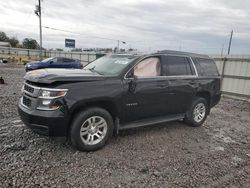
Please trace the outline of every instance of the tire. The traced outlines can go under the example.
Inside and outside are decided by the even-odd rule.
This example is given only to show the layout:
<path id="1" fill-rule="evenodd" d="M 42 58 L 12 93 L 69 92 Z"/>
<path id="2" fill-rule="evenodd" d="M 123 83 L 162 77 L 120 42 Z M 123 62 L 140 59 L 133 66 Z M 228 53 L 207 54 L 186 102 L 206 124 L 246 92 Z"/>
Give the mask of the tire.
<path id="1" fill-rule="evenodd" d="M 81 151 L 94 151 L 104 147 L 108 139 L 112 136 L 114 128 L 114 124 L 113 119 L 109 113 L 105 110 L 101 108 L 93 107 L 95 108 L 90 108 L 83 111 L 79 113 L 74 117 L 71 128 L 70 129 L 70 135 L 69 133 L 71 144 L 72 142 L 73 147 Z"/>
<path id="2" fill-rule="evenodd" d="M 184 122 L 191 126 L 196 127 L 198 127 L 202 125 L 206 119 L 209 111 L 208 103 L 207 103 L 206 99 L 202 98 L 195 98 L 189 110 L 188 110 L 184 119 Z"/>

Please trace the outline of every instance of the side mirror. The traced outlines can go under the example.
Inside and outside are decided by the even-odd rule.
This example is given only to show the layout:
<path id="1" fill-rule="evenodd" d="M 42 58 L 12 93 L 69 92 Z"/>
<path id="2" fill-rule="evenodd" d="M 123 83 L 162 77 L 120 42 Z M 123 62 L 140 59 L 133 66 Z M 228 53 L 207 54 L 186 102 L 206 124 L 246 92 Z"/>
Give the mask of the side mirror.
<path id="1" fill-rule="evenodd" d="M 136 84 L 137 86 L 136 81 L 135 79 L 131 79 L 128 84 L 128 91 L 131 93 L 136 93 Z"/>
<path id="2" fill-rule="evenodd" d="M 54 61 L 50 61 L 49 64 L 55 63 L 54 62 Z"/>
<path id="3" fill-rule="evenodd" d="M 127 78 L 131 79 L 135 79 L 134 72 L 132 69 L 127 75 Z"/>

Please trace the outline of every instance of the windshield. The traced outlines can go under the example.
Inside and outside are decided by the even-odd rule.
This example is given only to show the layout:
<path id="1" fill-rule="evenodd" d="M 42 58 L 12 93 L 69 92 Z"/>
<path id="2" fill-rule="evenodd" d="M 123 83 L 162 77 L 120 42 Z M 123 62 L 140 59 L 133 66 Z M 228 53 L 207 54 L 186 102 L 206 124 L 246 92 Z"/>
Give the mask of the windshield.
<path id="1" fill-rule="evenodd" d="M 45 63 L 54 59 L 53 57 L 49 57 L 51 58 L 47 58 L 41 61 L 41 62 Z"/>
<path id="2" fill-rule="evenodd" d="M 136 57 L 134 56 L 126 56 L 116 55 L 112 55 L 110 56 L 105 56 L 100 58 L 96 60 L 84 67 L 85 70 L 91 70 L 92 72 L 96 72 L 103 75 L 119 75 L 123 69 L 129 65 Z"/>

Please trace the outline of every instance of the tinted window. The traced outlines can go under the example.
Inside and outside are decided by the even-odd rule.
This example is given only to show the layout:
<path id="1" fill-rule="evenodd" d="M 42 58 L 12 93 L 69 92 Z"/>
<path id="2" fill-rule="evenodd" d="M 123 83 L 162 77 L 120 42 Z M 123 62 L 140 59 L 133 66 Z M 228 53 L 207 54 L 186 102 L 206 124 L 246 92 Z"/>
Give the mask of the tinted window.
<path id="1" fill-rule="evenodd" d="M 196 58 L 196 62 L 195 63 L 197 70 L 199 74 L 199 75 L 204 76 L 218 76 L 218 73 L 216 65 L 212 59 L 198 58 Z"/>
<path id="2" fill-rule="evenodd" d="M 62 62 L 62 58 L 60 57 L 56 57 L 58 58 L 54 58 L 53 61 L 55 63 L 61 63 Z"/>
<path id="3" fill-rule="evenodd" d="M 188 58 L 184 57 L 172 56 L 168 56 L 167 59 L 167 65 L 168 63 L 166 74 L 167 76 L 171 76 L 186 75 L 193 75 L 192 70 L 190 65 L 190 61 L 189 63 Z"/>
<path id="4" fill-rule="evenodd" d="M 73 60 L 68 58 L 63 58 L 63 62 L 66 63 L 73 62 Z"/>
<path id="5" fill-rule="evenodd" d="M 50 57 L 50 58 L 45 59 L 40 62 L 42 62 L 46 63 L 52 60 L 52 61 L 57 58 Z"/>

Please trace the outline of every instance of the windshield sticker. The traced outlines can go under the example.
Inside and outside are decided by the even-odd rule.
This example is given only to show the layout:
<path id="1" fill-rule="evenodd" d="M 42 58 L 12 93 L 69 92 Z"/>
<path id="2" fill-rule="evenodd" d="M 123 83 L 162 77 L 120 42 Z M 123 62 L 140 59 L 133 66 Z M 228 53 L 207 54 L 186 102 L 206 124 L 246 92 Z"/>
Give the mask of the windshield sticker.
<path id="1" fill-rule="evenodd" d="M 128 61 L 122 60 L 117 60 L 113 63 L 125 65 L 129 63 Z"/>

